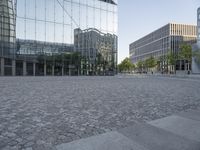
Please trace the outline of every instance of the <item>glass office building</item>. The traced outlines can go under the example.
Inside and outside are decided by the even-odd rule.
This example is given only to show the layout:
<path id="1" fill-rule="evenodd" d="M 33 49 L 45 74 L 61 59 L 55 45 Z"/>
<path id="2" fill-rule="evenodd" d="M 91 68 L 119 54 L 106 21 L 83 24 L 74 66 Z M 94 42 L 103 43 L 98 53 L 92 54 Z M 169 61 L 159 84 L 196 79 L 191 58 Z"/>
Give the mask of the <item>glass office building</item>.
<path id="1" fill-rule="evenodd" d="M 108 61 L 109 66 L 103 67 L 99 70 L 103 71 L 99 74 L 105 74 L 111 71 L 116 73 L 117 59 L 117 20 L 118 22 L 117 13 L 117 0 L 22 0 L 14 1 L 10 0 L 8 6 L 12 6 L 9 10 L 13 13 L 8 13 L 13 20 L 14 30 L 16 25 L 16 43 L 14 38 L 13 40 L 14 44 L 14 52 L 16 59 L 15 70 L 17 75 L 24 75 L 28 74 L 37 75 L 45 75 L 52 74 L 61 75 L 80 74 L 84 72 L 84 75 L 94 74 L 98 74 L 93 68 L 97 68 L 97 64 L 93 60 L 98 58 L 99 55 L 103 52 L 102 47 L 93 45 L 81 47 L 74 38 L 76 37 L 79 39 L 84 36 L 75 35 L 77 29 L 84 32 L 88 30 L 96 32 L 96 37 L 110 37 L 101 41 L 101 45 L 108 45 L 107 43 L 111 44 L 103 50 L 107 49 L 110 56 L 103 57 L 104 63 Z M 94 48 L 96 52 L 91 59 L 88 55 L 84 55 L 83 51 L 89 53 L 94 53 L 90 50 Z M 78 64 L 72 64 L 74 56 L 80 54 Z M 84 43 L 92 42 L 93 39 L 89 37 L 78 41 Z M 84 69 L 89 69 L 85 72 L 80 70 Z M 16 24 L 14 17 L 16 13 Z M 55 62 L 60 58 L 59 63 Z M 74 46 L 78 44 L 78 48 Z M 49 60 L 51 63 L 47 64 Z M 84 56 L 84 62 L 82 59 Z M 31 70 L 33 71 L 26 71 Z"/>
<path id="2" fill-rule="evenodd" d="M 170 52 L 173 54 L 178 54 L 180 50 L 180 46 L 182 43 L 186 43 L 191 45 L 195 43 L 196 43 L 197 39 L 197 26 L 195 25 L 180 24 L 174 23 L 170 23 L 156 30 L 149 34 L 134 42 L 130 44 L 129 49 L 129 53 L 131 61 L 136 64 L 139 61 L 143 61 L 151 57 L 153 57 L 157 59 L 160 63 L 158 67 L 158 70 L 163 72 L 168 71 L 167 56 Z M 177 60 L 176 70 L 183 70 L 185 69 L 184 62 L 183 60 L 179 60 L 178 62 Z"/>

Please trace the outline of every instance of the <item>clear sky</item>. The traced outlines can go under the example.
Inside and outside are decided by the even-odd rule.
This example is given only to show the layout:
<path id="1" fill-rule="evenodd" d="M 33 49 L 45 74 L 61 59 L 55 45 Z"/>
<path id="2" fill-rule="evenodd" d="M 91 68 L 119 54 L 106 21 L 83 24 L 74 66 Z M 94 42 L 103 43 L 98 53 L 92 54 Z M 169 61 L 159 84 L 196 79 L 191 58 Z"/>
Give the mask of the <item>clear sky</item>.
<path id="1" fill-rule="evenodd" d="M 200 7 L 200 0 L 118 0 L 119 14 L 119 28 L 118 26 L 119 34 L 119 44 L 118 59 L 118 63 L 120 63 L 124 58 L 129 56 L 129 44 L 153 31 L 170 22 L 177 23 L 193 24 L 196 25 L 197 23 L 197 8 Z"/>

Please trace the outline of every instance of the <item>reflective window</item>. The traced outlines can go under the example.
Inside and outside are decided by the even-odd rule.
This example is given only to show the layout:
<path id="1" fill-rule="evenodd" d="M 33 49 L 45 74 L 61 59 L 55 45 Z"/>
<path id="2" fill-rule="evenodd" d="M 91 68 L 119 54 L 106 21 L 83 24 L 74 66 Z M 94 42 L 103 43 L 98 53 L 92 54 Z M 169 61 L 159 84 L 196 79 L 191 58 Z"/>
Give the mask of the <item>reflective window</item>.
<path id="1" fill-rule="evenodd" d="M 101 56 L 101 61 L 110 65 L 105 69 L 109 70 L 113 64 L 116 65 L 117 61 L 117 30 L 118 26 L 117 9 L 117 0 L 107 0 L 109 1 L 101 0 L 18 0 L 17 6 L 16 35 L 18 40 L 22 45 L 19 51 L 20 54 L 25 54 L 26 53 L 30 54 L 45 53 L 47 54 L 58 53 L 61 46 L 58 48 L 52 45 L 62 44 L 60 45 L 67 45 L 68 50 L 76 50 L 89 59 L 88 61 L 95 62 L 97 58 L 97 54 L 100 58 Z M 23 43 L 21 42 L 29 39 L 29 44 Z M 40 45 L 35 48 L 31 47 L 36 43 Z"/>
<path id="2" fill-rule="evenodd" d="M 31 40 L 36 40 L 49 42 L 53 42 L 55 41 L 61 43 L 66 41 L 71 42 L 68 44 L 73 44 L 73 35 L 74 29 L 79 28 L 83 30 L 90 28 L 94 28 L 104 33 L 117 34 L 117 6 L 110 3 L 110 1 L 106 2 L 98 0 L 39 0 L 20 0 L 17 4 L 17 29 L 25 32 L 18 32 L 17 33 L 17 38 L 21 38 L 23 37 L 27 38 L 31 38 Z M 30 27 L 34 28 L 30 31 L 25 31 L 30 29 Z M 118 1 L 112 1 L 115 3 Z M 24 33 L 27 35 L 23 36 Z M 65 29 L 68 27 L 70 29 Z M 21 33 L 22 35 L 18 35 Z M 68 31 L 71 30 L 71 32 Z"/>
<path id="3" fill-rule="evenodd" d="M 15 35 L 14 28 L 15 30 L 14 19 L 14 13 L 12 0 L 1 0 L 0 7 L 1 14 L 3 14 L 4 15 L 0 15 L 0 30 L 1 28 L 0 35 L 0 45 L 1 49 L 0 52 L 0 56 L 7 57 L 14 57 L 14 49 Z"/>

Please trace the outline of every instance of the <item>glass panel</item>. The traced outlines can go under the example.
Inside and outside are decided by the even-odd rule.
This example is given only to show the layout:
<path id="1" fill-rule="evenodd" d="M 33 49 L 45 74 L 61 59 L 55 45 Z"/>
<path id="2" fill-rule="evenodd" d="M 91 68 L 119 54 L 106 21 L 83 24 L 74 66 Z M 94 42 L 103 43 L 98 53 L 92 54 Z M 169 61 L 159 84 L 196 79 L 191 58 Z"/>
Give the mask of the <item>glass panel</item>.
<path id="1" fill-rule="evenodd" d="M 54 24 L 52 23 L 48 23 L 46 26 L 46 41 L 49 42 L 54 42 Z"/>
<path id="2" fill-rule="evenodd" d="M 55 27 L 55 42 L 60 43 L 64 42 L 63 41 L 62 38 L 63 40 L 62 36 L 63 38 L 63 26 L 60 24 L 56 24 Z"/>
<path id="3" fill-rule="evenodd" d="M 94 7 L 100 9 L 100 7 L 101 5 L 99 0 L 95 0 L 95 2 Z"/>
<path id="4" fill-rule="evenodd" d="M 45 20 L 45 0 L 36 0 L 36 19 L 39 20 Z"/>
<path id="5" fill-rule="evenodd" d="M 108 30 L 107 29 L 107 16 L 106 11 L 102 10 L 101 13 L 101 29 L 104 31 Z"/>
<path id="6" fill-rule="evenodd" d="M 113 9 L 114 5 L 110 4 L 107 4 L 107 7 L 108 11 L 113 12 L 114 11 L 114 7 Z"/>
<path id="7" fill-rule="evenodd" d="M 73 22 L 74 27 L 77 28 L 80 26 L 80 19 L 79 15 L 80 11 L 79 9 L 79 5 L 75 3 L 73 3 L 73 10 L 72 8 L 73 12 L 73 16 L 72 16 L 74 21 Z"/>
<path id="8" fill-rule="evenodd" d="M 36 24 L 36 31 L 37 29 L 36 36 L 36 40 L 41 41 L 45 41 L 45 22 L 41 21 L 37 21 Z"/>
<path id="9" fill-rule="evenodd" d="M 94 0 L 88 0 L 87 2 L 88 6 L 93 7 L 94 5 Z"/>
<path id="10" fill-rule="evenodd" d="M 53 23 L 54 19 L 54 0 L 48 0 L 48 2 L 46 4 L 46 20 L 48 21 L 52 21 Z"/>
<path id="11" fill-rule="evenodd" d="M 21 17 L 25 17 L 25 0 L 19 0 L 17 4 L 17 8 L 18 12 L 17 10 L 17 16 Z"/>
<path id="12" fill-rule="evenodd" d="M 72 44 L 71 35 L 71 27 L 67 25 L 65 25 L 64 28 L 64 43 Z"/>
<path id="13" fill-rule="evenodd" d="M 26 39 L 33 40 L 35 40 L 35 21 L 31 20 L 26 20 Z"/>
<path id="14" fill-rule="evenodd" d="M 94 15 L 94 9 L 90 7 L 88 9 L 88 28 L 94 28 L 94 18 L 95 20 Z"/>
<path id="15" fill-rule="evenodd" d="M 113 26 L 114 18 L 114 14 L 111 12 L 106 13 L 108 14 L 108 18 L 107 23 L 108 21 L 108 27 L 107 27 L 109 32 L 112 33 L 114 30 Z"/>
<path id="16" fill-rule="evenodd" d="M 79 6 L 81 7 L 80 10 L 80 27 L 82 30 L 86 29 L 87 25 L 87 13 L 86 6 L 84 5 Z"/>
<path id="17" fill-rule="evenodd" d="M 99 30 L 101 29 L 100 25 L 101 27 L 101 16 L 100 12 L 101 14 L 100 9 L 95 9 L 95 28 Z"/>
<path id="18" fill-rule="evenodd" d="M 80 0 L 72 0 L 73 3 L 77 3 L 78 5 L 79 1 Z"/>
<path id="19" fill-rule="evenodd" d="M 36 5 L 35 0 L 26 0 L 26 18 L 35 19 L 36 16 L 35 15 L 36 11 L 35 10 Z"/>
<path id="20" fill-rule="evenodd" d="M 80 3 L 84 5 L 87 5 L 87 1 L 89 0 L 80 0 Z"/>
<path id="21" fill-rule="evenodd" d="M 65 0 L 64 5 L 64 24 L 69 24 L 67 25 L 71 24 L 71 15 L 72 17 L 71 10 L 71 3 L 70 2 L 66 2 Z"/>
<path id="22" fill-rule="evenodd" d="M 116 34 L 117 36 L 118 28 L 118 18 L 117 14 L 114 14 L 114 25 L 113 23 L 114 34 Z"/>
<path id="23" fill-rule="evenodd" d="M 107 8 L 107 3 L 103 2 L 101 2 L 101 8 L 102 10 L 106 10 Z"/>
<path id="24" fill-rule="evenodd" d="M 55 3 L 55 22 L 58 23 L 63 23 L 63 8 L 65 8 L 61 5 L 63 4 L 62 0 L 59 0 L 59 2 L 56 0 Z"/>

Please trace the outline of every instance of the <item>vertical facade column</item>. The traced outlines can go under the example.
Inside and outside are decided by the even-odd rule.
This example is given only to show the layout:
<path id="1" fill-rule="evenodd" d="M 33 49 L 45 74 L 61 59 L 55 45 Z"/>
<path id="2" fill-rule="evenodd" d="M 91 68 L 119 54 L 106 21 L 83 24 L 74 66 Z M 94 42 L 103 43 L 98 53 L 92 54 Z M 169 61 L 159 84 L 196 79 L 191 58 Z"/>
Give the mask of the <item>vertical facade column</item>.
<path id="1" fill-rule="evenodd" d="M 69 76 L 71 76 L 71 68 L 69 66 Z"/>
<path id="2" fill-rule="evenodd" d="M 64 66 L 62 66 L 62 76 L 64 76 Z"/>
<path id="3" fill-rule="evenodd" d="M 33 62 L 33 76 L 37 75 L 36 74 L 36 64 L 37 63 Z"/>
<path id="4" fill-rule="evenodd" d="M 44 76 L 46 76 L 46 68 L 47 70 L 46 62 L 44 62 Z"/>
<path id="5" fill-rule="evenodd" d="M 78 71 L 78 77 L 80 74 L 79 68 L 78 67 L 77 73 Z"/>
<path id="6" fill-rule="evenodd" d="M 4 76 L 4 58 L 1 58 L 1 76 Z"/>
<path id="7" fill-rule="evenodd" d="M 52 65 L 52 75 L 53 77 L 55 73 L 54 72 L 54 65 Z"/>
<path id="8" fill-rule="evenodd" d="M 27 65 L 26 61 L 23 61 L 23 76 L 26 76 L 27 74 Z"/>
<path id="9" fill-rule="evenodd" d="M 12 60 L 12 76 L 16 76 L 16 60 Z"/>

